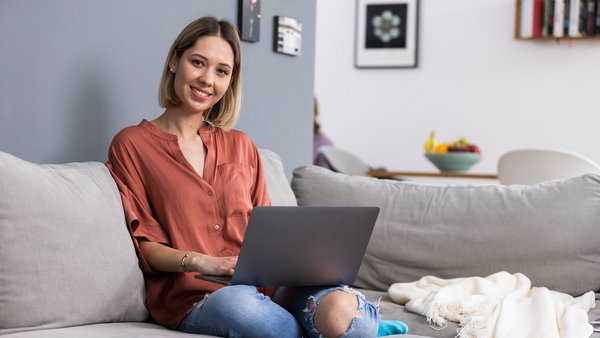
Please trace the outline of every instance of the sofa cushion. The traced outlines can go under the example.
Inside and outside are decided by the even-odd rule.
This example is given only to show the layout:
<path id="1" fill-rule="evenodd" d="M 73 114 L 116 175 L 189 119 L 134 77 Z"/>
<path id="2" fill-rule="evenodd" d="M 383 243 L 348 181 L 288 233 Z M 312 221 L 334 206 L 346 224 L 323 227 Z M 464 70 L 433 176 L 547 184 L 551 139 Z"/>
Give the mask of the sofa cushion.
<path id="1" fill-rule="evenodd" d="M 280 158 L 275 152 L 267 149 L 259 149 L 260 155 L 264 170 L 264 174 L 267 182 L 268 192 L 273 206 L 296 206 L 297 204 L 296 199 L 284 171 L 284 167 Z"/>
<path id="2" fill-rule="evenodd" d="M 146 319 L 144 282 L 126 225 L 119 193 L 111 176 L 103 163 L 95 162 L 54 165 L 40 165 L 27 162 L 9 154 L 0 152 L 0 258 L 0 334 L 36 329 L 51 328 L 106 322 L 141 321 Z"/>
<path id="3" fill-rule="evenodd" d="M 135 322 L 128 322 L 126 323 L 108 323 L 78 326 L 72 327 L 51 329 L 16 333 L 6 335 L 2 338 L 217 338 L 216 336 L 204 335 L 200 334 L 196 335 L 168 329 L 162 326 L 155 324 Z"/>
<path id="4" fill-rule="evenodd" d="M 395 303 L 385 291 L 378 291 L 362 289 L 356 289 L 364 294 L 367 299 L 374 303 L 379 305 L 380 318 L 387 320 L 399 320 L 405 323 L 408 327 L 408 332 L 418 337 L 456 338 L 457 334 L 458 324 L 453 322 L 448 322 L 446 327 L 442 329 L 428 323 L 426 317 L 406 310 L 405 306 Z"/>
<path id="5" fill-rule="evenodd" d="M 600 223 L 600 176 L 589 175 L 558 181 L 551 181 L 532 186 L 508 186 L 494 185 L 436 186 L 338 174 L 322 168 L 308 166 L 295 169 L 292 183 L 299 205 L 351 205 L 378 206 L 381 210 L 355 284 L 362 288 L 385 290 L 393 283 L 415 281 L 426 275 L 448 278 L 476 276 L 486 276 L 498 271 L 521 272 L 530 278 L 534 286 L 541 286 L 578 296 L 587 291 L 600 289 L 600 238 L 597 234 Z"/>

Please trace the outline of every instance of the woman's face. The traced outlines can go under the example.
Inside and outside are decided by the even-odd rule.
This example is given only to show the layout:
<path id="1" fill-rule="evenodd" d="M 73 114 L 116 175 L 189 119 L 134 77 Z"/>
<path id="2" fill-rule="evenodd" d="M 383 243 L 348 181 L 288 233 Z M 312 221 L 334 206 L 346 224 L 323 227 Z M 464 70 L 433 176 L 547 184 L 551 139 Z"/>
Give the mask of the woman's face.
<path id="1" fill-rule="evenodd" d="M 202 113 L 218 102 L 223 96 L 230 85 L 234 64 L 234 56 L 232 48 L 223 38 L 216 36 L 206 36 L 198 39 L 194 45 L 183 53 L 179 59 L 173 58 L 170 63 L 170 68 L 175 72 L 174 85 L 174 90 L 181 102 L 182 107 L 190 113 Z"/>

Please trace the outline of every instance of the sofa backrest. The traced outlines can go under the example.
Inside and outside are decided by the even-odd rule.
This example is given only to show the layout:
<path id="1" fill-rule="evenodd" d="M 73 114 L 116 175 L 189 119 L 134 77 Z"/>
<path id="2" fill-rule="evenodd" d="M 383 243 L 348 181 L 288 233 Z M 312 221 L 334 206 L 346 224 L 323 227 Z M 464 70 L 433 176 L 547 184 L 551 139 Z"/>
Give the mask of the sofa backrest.
<path id="1" fill-rule="evenodd" d="M 259 149 L 259 153 L 263 164 L 265 178 L 266 178 L 268 190 L 272 205 L 277 206 L 296 206 L 297 204 L 296 199 L 284 171 L 284 167 L 280 158 L 275 152 L 267 149 Z"/>
<path id="2" fill-rule="evenodd" d="M 519 272 L 530 278 L 534 286 L 542 286 L 576 295 L 592 290 L 600 290 L 600 238 L 597 234 L 600 227 L 600 175 L 587 175 L 565 180 L 551 181 L 531 186 L 437 186 L 345 175 L 314 166 L 308 166 L 295 169 L 292 184 L 299 205 L 380 206 L 380 213 L 355 284 L 364 288 L 385 290 L 394 282 L 412 282 L 428 275 L 444 278 L 487 276 L 498 271 Z"/>
<path id="3" fill-rule="evenodd" d="M 0 296 L 0 335 L 5 333 L 107 322 L 142 321 L 146 319 L 144 283 L 132 242 L 126 227 L 120 196 L 112 177 L 103 163 L 96 162 L 49 165 L 33 164 L 6 153 L 0 153 Z"/>

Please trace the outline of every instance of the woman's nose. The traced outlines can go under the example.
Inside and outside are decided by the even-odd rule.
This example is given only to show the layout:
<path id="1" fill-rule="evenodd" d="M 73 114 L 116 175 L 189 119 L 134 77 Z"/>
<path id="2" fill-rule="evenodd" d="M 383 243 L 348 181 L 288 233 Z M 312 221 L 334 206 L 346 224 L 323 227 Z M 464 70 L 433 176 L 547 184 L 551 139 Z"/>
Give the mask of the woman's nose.
<path id="1" fill-rule="evenodd" d="M 212 75 L 210 71 L 209 72 L 208 70 L 203 72 L 198 76 L 198 80 L 200 83 L 202 88 L 203 87 L 208 87 L 212 86 L 214 80 Z"/>

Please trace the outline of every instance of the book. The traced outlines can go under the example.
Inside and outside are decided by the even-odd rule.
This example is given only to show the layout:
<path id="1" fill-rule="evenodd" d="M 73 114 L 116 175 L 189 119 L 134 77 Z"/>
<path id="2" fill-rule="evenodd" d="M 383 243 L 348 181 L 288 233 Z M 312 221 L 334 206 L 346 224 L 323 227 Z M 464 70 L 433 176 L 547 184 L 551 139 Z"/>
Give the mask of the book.
<path id="1" fill-rule="evenodd" d="M 570 5 L 572 1 L 570 0 L 564 0 L 564 9 L 563 32 L 563 36 L 567 36 L 569 35 L 570 17 Z"/>
<path id="2" fill-rule="evenodd" d="M 543 22 L 544 10 L 544 0 L 533 0 L 533 9 L 532 32 L 532 37 L 541 37 L 542 35 Z"/>
<path id="3" fill-rule="evenodd" d="M 533 4 L 534 0 L 520 0 L 520 38 L 531 38 L 533 35 Z"/>
<path id="4" fill-rule="evenodd" d="M 596 34 L 600 34 L 600 0 L 596 0 Z"/>
<path id="5" fill-rule="evenodd" d="M 596 17 L 595 24 L 596 28 L 595 30 L 595 34 L 600 34 L 600 0 L 597 0 L 596 3 Z"/>
<path id="6" fill-rule="evenodd" d="M 568 31 L 568 36 L 573 37 L 580 37 L 580 23 L 579 25 L 580 17 L 580 0 L 570 0 L 569 16 Z"/>
<path id="7" fill-rule="evenodd" d="M 563 37 L 564 33 L 564 20 L 565 4 L 564 0 L 554 0 L 554 12 L 553 16 L 554 20 L 553 25 L 553 37 Z"/>
<path id="8" fill-rule="evenodd" d="M 544 0 L 544 12 L 543 21 L 542 36 L 548 36 L 552 35 L 553 31 L 552 29 L 553 25 L 554 0 Z"/>
<path id="9" fill-rule="evenodd" d="M 587 0 L 579 0 L 580 8 L 579 12 L 580 16 L 579 21 L 579 30 L 580 36 L 584 36 L 587 35 Z"/>
<path id="10" fill-rule="evenodd" d="M 595 34 L 596 24 L 596 0 L 587 0 L 587 10 L 586 31 L 586 35 L 593 35 Z"/>

